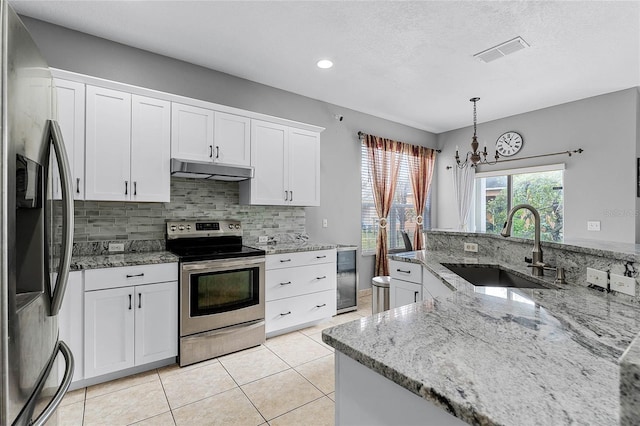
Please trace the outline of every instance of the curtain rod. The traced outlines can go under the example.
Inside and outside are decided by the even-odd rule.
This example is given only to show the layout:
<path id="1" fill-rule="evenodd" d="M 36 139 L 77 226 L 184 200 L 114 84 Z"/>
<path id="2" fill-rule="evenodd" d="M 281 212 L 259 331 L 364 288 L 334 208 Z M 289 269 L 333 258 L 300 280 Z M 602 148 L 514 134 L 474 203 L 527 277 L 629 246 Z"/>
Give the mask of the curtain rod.
<path id="1" fill-rule="evenodd" d="M 558 155 L 562 155 L 566 154 L 570 157 L 574 154 L 580 154 L 585 151 L 581 147 L 580 149 L 552 153 L 530 156 L 517 158 L 505 159 L 504 160 L 500 159 L 496 163 L 503 163 L 513 161 L 536 158 L 552 156 Z M 447 170 L 454 168 L 454 166 L 446 166 Z"/>
<path id="2" fill-rule="evenodd" d="M 359 130 L 357 134 L 359 139 L 362 139 L 364 135 L 365 137 L 367 134 Z M 443 151 L 439 149 L 435 149 L 435 152 L 440 153 Z"/>

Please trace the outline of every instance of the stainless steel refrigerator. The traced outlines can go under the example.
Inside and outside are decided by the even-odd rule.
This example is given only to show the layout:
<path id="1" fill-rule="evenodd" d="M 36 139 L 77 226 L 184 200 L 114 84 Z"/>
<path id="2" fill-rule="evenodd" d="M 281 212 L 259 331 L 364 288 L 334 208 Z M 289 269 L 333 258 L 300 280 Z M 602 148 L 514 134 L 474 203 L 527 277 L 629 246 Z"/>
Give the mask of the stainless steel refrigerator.
<path id="1" fill-rule="evenodd" d="M 73 368 L 73 358 L 67 346 L 59 340 L 57 316 L 64 294 L 69 271 L 73 234 L 73 201 L 69 176 L 69 166 L 59 128 L 53 119 L 55 94 L 49 68 L 21 21 L 5 0 L 0 0 L 1 57 L 0 98 L 0 143 L 1 151 L 0 180 L 1 189 L 0 214 L 0 425 L 54 424 L 55 410 L 70 385 Z M 52 184 L 60 179 L 62 198 L 52 196 Z"/>

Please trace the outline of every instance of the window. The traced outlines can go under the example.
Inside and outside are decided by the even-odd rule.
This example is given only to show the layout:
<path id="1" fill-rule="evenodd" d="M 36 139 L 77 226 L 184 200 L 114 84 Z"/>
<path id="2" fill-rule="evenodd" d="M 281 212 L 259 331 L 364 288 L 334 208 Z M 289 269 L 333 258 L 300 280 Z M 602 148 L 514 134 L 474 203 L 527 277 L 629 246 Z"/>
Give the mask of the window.
<path id="1" fill-rule="evenodd" d="M 524 203 L 530 204 L 539 211 L 541 219 L 541 240 L 563 242 L 563 173 L 564 165 L 547 166 L 507 171 L 480 173 L 476 173 L 476 216 L 477 230 L 481 232 L 494 233 L 500 233 L 506 221 L 509 210 L 515 205 Z M 514 215 L 511 235 L 515 237 L 534 239 L 534 219 L 532 213 L 523 208 Z"/>
<path id="2" fill-rule="evenodd" d="M 412 241 L 416 225 L 416 213 L 413 203 L 413 196 L 406 158 L 403 153 L 392 206 L 389 213 L 387 228 L 388 234 L 389 251 L 398 250 L 404 251 L 404 244 L 401 231 L 406 231 Z M 361 246 L 363 254 L 373 254 L 376 250 L 376 241 L 378 233 L 378 218 L 375 208 L 372 189 L 372 183 L 369 176 L 369 166 L 366 146 L 361 143 L 361 180 L 362 196 L 361 219 Z M 430 229 L 430 195 L 430 190 L 425 206 L 423 226 L 425 230 Z"/>

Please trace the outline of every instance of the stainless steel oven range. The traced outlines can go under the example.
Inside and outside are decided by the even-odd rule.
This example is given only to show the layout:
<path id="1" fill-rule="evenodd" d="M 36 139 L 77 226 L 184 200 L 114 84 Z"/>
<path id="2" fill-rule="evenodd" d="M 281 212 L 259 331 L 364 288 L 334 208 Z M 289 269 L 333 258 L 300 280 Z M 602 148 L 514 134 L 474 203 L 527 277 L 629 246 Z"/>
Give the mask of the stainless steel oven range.
<path id="1" fill-rule="evenodd" d="M 179 313 L 179 365 L 184 366 L 261 344 L 265 342 L 265 251 L 242 245 L 242 230 L 240 222 L 229 220 L 190 220 L 186 221 L 166 221 L 166 241 L 168 250 L 179 256 Z"/>

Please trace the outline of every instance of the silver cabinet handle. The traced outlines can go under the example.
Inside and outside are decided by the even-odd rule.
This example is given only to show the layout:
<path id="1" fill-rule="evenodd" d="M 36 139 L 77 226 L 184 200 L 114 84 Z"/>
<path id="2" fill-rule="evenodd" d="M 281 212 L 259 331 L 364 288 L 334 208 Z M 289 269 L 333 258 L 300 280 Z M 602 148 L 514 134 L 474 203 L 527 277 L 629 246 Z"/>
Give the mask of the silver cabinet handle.
<path id="1" fill-rule="evenodd" d="M 69 388 L 73 375 L 75 367 L 75 362 L 71 351 L 65 343 L 61 339 L 58 343 L 56 352 L 60 351 L 63 355 L 66 364 L 63 378 L 59 387 L 49 403 L 37 419 L 30 424 L 33 426 L 42 426 L 47 423 L 47 422 L 56 409 L 57 409 Z M 16 424 L 20 423 L 19 418 Z"/>
<path id="2" fill-rule="evenodd" d="M 66 290 L 71 260 L 73 243 L 74 219 L 74 207 L 72 193 L 71 173 L 67 154 L 59 125 L 56 121 L 48 120 L 48 137 L 51 141 L 53 146 L 60 172 L 62 195 L 62 237 L 60 261 L 57 278 L 53 287 L 50 315 L 53 316 L 57 315 L 61 307 Z"/>
<path id="3" fill-rule="evenodd" d="M 79 189 L 80 182 L 80 178 L 77 178 L 76 181 L 76 193 L 79 194 L 80 194 L 80 187 Z"/>
<path id="4" fill-rule="evenodd" d="M 293 191 L 289 191 L 290 193 L 290 201 L 293 201 Z"/>
<path id="5" fill-rule="evenodd" d="M 323 256 L 316 256 L 316 259 L 322 259 L 328 257 L 325 255 L 321 255 Z"/>
<path id="6" fill-rule="evenodd" d="M 125 181 L 125 195 L 128 195 L 128 181 Z"/>
<path id="7" fill-rule="evenodd" d="M 219 146 L 216 146 L 216 157 L 214 158 L 219 159 Z"/>
<path id="8" fill-rule="evenodd" d="M 419 294 L 419 292 L 418 291 L 414 291 L 414 303 L 417 302 L 417 298 Z"/>
<path id="9" fill-rule="evenodd" d="M 284 316 L 291 314 L 291 311 L 287 311 L 289 312 L 282 313 L 279 315 Z"/>
<path id="10" fill-rule="evenodd" d="M 132 308 L 132 295 L 130 294 L 128 295 L 129 301 L 129 305 L 128 309 L 131 310 Z"/>
<path id="11" fill-rule="evenodd" d="M 282 286 L 289 285 L 293 283 L 290 281 L 286 282 L 283 282 L 279 284 Z"/>
<path id="12" fill-rule="evenodd" d="M 281 264 L 282 263 L 289 262 L 292 260 L 290 259 L 280 259 Z"/>
<path id="13" fill-rule="evenodd" d="M 133 182 L 134 186 L 134 194 L 132 195 L 137 195 L 137 182 L 135 181 Z"/>
<path id="14" fill-rule="evenodd" d="M 126 276 L 126 278 L 143 277 L 144 275 L 144 273 L 140 273 L 140 274 L 129 275 L 128 273 Z"/>
<path id="15" fill-rule="evenodd" d="M 141 293 L 139 293 L 139 301 L 138 308 L 141 308 Z"/>
<path id="16" fill-rule="evenodd" d="M 285 201 L 288 201 L 288 191 L 284 191 L 285 193 Z"/>
<path id="17" fill-rule="evenodd" d="M 322 280 L 327 278 L 326 276 L 322 276 L 320 277 L 316 277 L 316 280 Z"/>
<path id="18" fill-rule="evenodd" d="M 409 274 L 412 272 L 409 270 L 405 270 L 397 269 L 397 272 Z"/>
<path id="19" fill-rule="evenodd" d="M 214 157 L 213 156 L 213 146 L 211 145 L 209 146 L 210 150 L 210 158 Z"/>
<path id="20" fill-rule="evenodd" d="M 317 308 L 325 307 L 326 305 L 326 303 L 324 303 L 320 305 L 316 305 L 316 309 Z"/>

